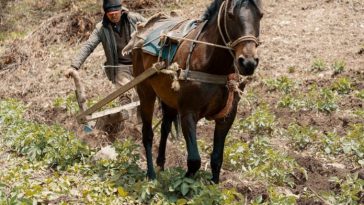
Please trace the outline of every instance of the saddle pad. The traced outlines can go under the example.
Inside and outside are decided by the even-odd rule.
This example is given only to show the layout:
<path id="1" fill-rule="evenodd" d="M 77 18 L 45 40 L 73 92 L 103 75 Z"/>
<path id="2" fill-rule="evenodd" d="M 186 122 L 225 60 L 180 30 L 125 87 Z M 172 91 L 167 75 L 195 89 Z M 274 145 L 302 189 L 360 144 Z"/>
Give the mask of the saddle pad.
<path id="1" fill-rule="evenodd" d="M 145 42 L 143 46 L 143 51 L 149 54 L 156 56 L 160 56 L 163 60 L 167 60 L 170 64 L 171 63 L 176 53 L 178 47 L 178 43 L 172 43 L 171 41 L 167 41 L 170 43 L 161 45 L 160 36 L 161 32 L 166 33 L 172 29 L 173 29 L 179 24 L 181 24 L 181 21 L 177 21 L 174 19 L 170 19 L 172 20 L 167 20 L 161 25 L 155 29 L 150 32 L 146 37 Z M 197 26 L 195 20 L 190 20 L 185 22 L 188 24 L 183 23 L 183 27 L 182 25 L 179 29 L 183 29 L 182 30 L 178 32 L 181 33 L 181 37 L 186 35 L 193 29 Z"/>

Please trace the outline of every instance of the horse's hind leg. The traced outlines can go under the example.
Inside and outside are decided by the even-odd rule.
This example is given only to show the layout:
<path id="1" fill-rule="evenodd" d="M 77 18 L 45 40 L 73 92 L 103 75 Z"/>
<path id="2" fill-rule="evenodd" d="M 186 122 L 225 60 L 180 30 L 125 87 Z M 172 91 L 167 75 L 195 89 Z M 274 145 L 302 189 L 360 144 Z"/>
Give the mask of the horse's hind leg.
<path id="1" fill-rule="evenodd" d="M 185 139 L 187 147 L 188 154 L 187 161 L 188 171 L 187 169 L 186 177 L 191 177 L 197 172 L 201 165 L 201 160 L 198 149 L 196 135 L 196 131 L 197 117 L 195 113 L 184 113 L 186 114 L 181 114 L 181 121 L 182 129 Z"/>
<path id="2" fill-rule="evenodd" d="M 147 86 L 138 85 L 137 88 L 138 93 L 140 101 L 140 107 L 142 123 L 143 123 L 142 130 L 142 136 L 143 144 L 145 149 L 147 161 L 147 177 L 152 180 L 156 178 L 156 176 L 153 165 L 152 152 L 153 135 L 152 122 L 153 115 L 154 109 L 154 105 L 156 97 L 154 91 L 151 87 Z"/>
<path id="3" fill-rule="evenodd" d="M 225 141 L 227 134 L 231 127 L 235 118 L 237 109 L 237 106 L 234 106 L 233 110 L 232 110 L 227 118 L 215 120 L 214 142 L 213 143 L 213 151 L 211 155 L 211 161 L 210 161 L 212 172 L 212 180 L 215 184 L 219 182 L 219 177 L 222 164 L 223 160 L 224 147 Z"/>
<path id="4" fill-rule="evenodd" d="M 177 120 L 177 112 L 175 109 L 171 108 L 162 102 L 162 109 L 163 115 L 161 129 L 161 137 L 159 147 L 159 151 L 157 159 L 157 162 L 156 160 L 158 167 L 162 170 L 164 170 L 165 158 L 166 145 L 168 136 L 171 130 L 172 121 L 173 122 Z"/>

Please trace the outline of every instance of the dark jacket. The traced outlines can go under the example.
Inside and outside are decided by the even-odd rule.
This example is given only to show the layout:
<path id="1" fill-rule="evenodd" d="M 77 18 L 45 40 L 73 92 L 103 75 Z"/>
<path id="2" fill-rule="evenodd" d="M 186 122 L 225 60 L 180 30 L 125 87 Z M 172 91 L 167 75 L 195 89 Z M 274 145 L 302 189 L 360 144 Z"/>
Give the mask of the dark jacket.
<path id="1" fill-rule="evenodd" d="M 98 46 L 100 42 L 102 43 L 106 58 L 105 65 L 110 65 L 114 66 L 118 64 L 118 57 L 115 39 L 113 31 L 111 27 L 101 21 L 99 22 L 87 41 L 85 43 L 80 50 L 78 54 L 72 61 L 71 66 L 78 70 L 87 58 L 94 50 Z M 135 31 L 137 22 L 144 22 L 146 19 L 139 14 L 131 12 L 129 12 L 123 8 L 126 12 L 122 15 L 126 15 L 130 23 L 130 33 L 133 33 Z M 120 29 L 125 29 L 124 27 Z"/>

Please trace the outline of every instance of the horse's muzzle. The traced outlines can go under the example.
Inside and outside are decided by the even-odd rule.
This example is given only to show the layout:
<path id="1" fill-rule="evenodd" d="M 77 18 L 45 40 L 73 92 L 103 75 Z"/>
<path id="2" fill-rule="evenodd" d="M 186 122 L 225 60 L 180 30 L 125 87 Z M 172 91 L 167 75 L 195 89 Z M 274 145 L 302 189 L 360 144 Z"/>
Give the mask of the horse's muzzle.
<path id="1" fill-rule="evenodd" d="M 241 56 L 236 60 L 239 62 L 237 62 L 239 69 L 240 73 L 245 76 L 252 75 L 257 67 L 259 62 L 259 58 L 255 58 L 249 57 L 251 58 L 245 58 Z"/>

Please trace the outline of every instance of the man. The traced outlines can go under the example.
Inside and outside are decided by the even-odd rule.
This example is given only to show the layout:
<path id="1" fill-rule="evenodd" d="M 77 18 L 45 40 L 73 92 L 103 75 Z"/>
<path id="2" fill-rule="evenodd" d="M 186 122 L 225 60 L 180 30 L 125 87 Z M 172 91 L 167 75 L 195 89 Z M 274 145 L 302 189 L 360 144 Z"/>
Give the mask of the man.
<path id="1" fill-rule="evenodd" d="M 131 54 L 122 56 L 122 51 L 129 41 L 131 33 L 135 31 L 137 22 L 143 22 L 146 20 L 140 15 L 129 11 L 121 5 L 121 0 L 103 0 L 103 8 L 105 13 L 102 21 L 97 24 L 96 27 L 87 41 L 82 47 L 78 55 L 72 61 L 71 65 L 74 69 L 78 70 L 87 58 L 101 42 L 106 56 L 106 61 L 104 65 L 105 72 L 108 78 L 117 88 L 129 82 L 132 78 L 132 63 Z M 136 96 L 135 90 L 131 90 L 119 98 L 122 104 L 130 103 Z"/>
<path id="2" fill-rule="evenodd" d="M 118 88 L 132 80 L 132 59 L 130 54 L 123 56 L 122 51 L 129 41 L 131 37 L 130 35 L 135 31 L 137 22 L 144 22 L 146 19 L 137 13 L 129 12 L 126 8 L 122 7 L 121 0 L 104 0 L 103 2 L 104 16 L 102 21 L 98 23 L 89 38 L 82 47 L 79 52 L 73 60 L 71 64 L 71 68 L 78 70 L 88 57 L 100 43 L 102 43 L 106 58 L 104 65 L 105 72 L 109 80 Z M 122 128 L 119 120 L 121 116 L 121 113 L 99 119 L 96 124 L 96 128 L 112 133 L 116 132 Z M 119 97 L 121 105 L 129 103 L 136 99 L 137 95 L 134 89 L 133 89 Z M 70 76 L 70 72 L 68 70 L 65 74 L 67 78 Z M 132 118 L 138 123 L 136 116 Z M 129 112 L 129 115 L 133 115 L 135 112 Z"/>

